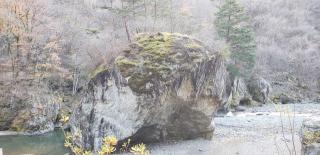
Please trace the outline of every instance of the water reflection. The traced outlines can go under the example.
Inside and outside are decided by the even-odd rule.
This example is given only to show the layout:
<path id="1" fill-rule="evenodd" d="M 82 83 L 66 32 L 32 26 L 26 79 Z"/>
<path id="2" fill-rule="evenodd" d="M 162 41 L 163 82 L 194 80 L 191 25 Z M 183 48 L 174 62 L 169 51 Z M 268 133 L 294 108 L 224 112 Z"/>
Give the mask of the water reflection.
<path id="1" fill-rule="evenodd" d="M 68 154 L 68 150 L 64 148 L 63 143 L 64 145 L 64 138 L 63 134 L 61 130 L 57 130 L 55 131 L 44 135 L 36 136 L 24 136 L 20 135 L 16 136 L 0 136 L 0 146 L 3 150 L 3 154 L 6 155 L 17 155 L 23 154 L 44 155 L 63 155 Z"/>

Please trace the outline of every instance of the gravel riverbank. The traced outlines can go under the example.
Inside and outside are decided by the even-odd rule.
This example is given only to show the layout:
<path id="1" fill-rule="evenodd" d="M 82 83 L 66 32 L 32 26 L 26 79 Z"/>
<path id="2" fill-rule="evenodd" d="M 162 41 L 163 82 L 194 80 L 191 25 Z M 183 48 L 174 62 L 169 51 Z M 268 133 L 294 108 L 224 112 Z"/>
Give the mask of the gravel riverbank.
<path id="1" fill-rule="evenodd" d="M 214 138 L 210 141 L 201 139 L 177 142 L 166 144 L 156 145 L 150 146 L 151 154 L 155 155 L 212 155 L 286 155 L 292 153 L 300 154 L 300 139 L 299 134 L 301 125 L 303 120 L 313 117 L 320 117 L 320 104 L 309 103 L 311 104 L 299 104 L 277 105 L 265 105 L 258 107 L 247 108 L 246 111 L 233 113 L 232 116 L 221 116 L 214 118 L 216 129 L 214 133 Z"/>

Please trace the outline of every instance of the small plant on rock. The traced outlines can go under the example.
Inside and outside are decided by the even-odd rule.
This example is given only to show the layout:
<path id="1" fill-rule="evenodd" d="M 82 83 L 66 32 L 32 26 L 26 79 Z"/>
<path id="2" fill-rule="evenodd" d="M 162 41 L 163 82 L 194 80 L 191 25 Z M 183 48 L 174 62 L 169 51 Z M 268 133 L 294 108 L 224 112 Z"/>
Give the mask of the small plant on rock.
<path id="1" fill-rule="evenodd" d="M 73 154 L 78 155 L 93 155 L 92 151 L 85 150 L 74 143 L 75 139 L 80 138 L 81 138 L 81 131 L 77 131 L 73 136 L 70 132 L 67 132 L 62 129 L 63 133 L 64 133 L 65 139 L 64 146 L 72 151 Z M 111 154 L 116 152 L 116 146 L 118 143 L 118 139 L 114 136 L 108 136 L 103 139 L 103 144 L 100 151 L 99 150 L 98 155 L 111 155 Z M 128 139 L 127 142 L 123 143 L 120 150 L 121 152 L 125 152 L 129 151 L 134 154 L 137 155 L 148 155 L 150 154 L 146 146 L 142 143 L 134 146 L 130 148 L 131 139 Z M 62 116 L 60 120 L 61 124 L 63 125 L 68 123 L 69 121 L 69 117 L 67 116 Z"/>
<path id="2" fill-rule="evenodd" d="M 140 144 L 136 145 L 132 147 L 131 146 L 130 152 L 137 155 L 150 155 L 150 154 L 145 145 L 146 144 Z"/>
<path id="3" fill-rule="evenodd" d="M 103 140 L 103 144 L 101 150 L 97 153 L 100 155 L 109 155 L 116 151 L 115 145 L 116 146 L 118 142 L 118 141 L 116 137 L 114 136 L 107 136 L 109 137 L 105 137 Z"/>

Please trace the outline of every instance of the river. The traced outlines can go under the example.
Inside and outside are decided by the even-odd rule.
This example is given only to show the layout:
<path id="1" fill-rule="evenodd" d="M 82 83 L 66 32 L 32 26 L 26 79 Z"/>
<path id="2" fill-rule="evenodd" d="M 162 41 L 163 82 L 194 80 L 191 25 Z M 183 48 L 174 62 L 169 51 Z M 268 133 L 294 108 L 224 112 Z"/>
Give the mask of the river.
<path id="1" fill-rule="evenodd" d="M 68 150 L 64 148 L 64 136 L 61 130 L 57 130 L 55 131 L 44 135 L 32 136 L 18 135 L 4 136 L 0 136 L 0 147 L 3 151 L 3 155 L 19 155 L 23 154 L 42 155 L 63 155 L 68 154 Z"/>

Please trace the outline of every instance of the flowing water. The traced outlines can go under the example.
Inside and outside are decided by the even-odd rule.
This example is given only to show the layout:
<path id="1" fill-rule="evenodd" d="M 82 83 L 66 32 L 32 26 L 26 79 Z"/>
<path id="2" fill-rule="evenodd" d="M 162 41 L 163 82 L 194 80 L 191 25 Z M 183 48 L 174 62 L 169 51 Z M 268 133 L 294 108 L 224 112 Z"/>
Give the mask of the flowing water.
<path id="1" fill-rule="evenodd" d="M 64 136 L 61 130 L 57 130 L 55 131 L 44 135 L 34 136 L 15 135 L 9 136 L 0 136 L 0 148 L 2 148 L 3 152 L 4 155 L 19 155 L 26 154 L 31 155 L 29 154 L 36 155 L 63 155 L 68 154 L 68 150 L 64 148 Z"/>

